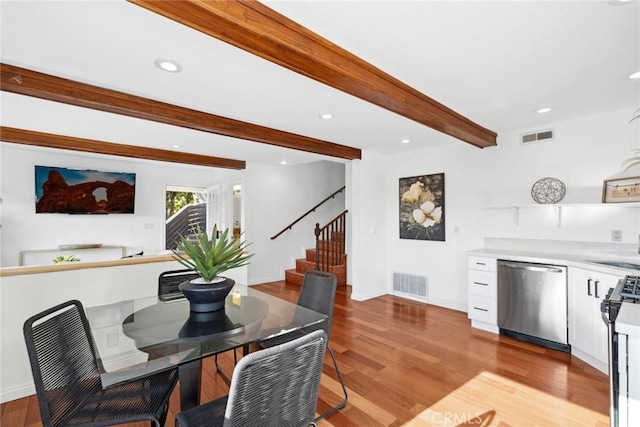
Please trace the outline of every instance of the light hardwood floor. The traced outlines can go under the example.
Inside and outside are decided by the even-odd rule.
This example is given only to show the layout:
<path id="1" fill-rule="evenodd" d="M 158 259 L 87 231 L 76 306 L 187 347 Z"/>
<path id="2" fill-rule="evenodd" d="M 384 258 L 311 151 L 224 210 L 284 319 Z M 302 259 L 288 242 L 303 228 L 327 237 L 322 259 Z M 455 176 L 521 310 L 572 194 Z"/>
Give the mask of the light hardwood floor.
<path id="1" fill-rule="evenodd" d="M 385 296 L 362 302 L 349 300 L 350 287 L 338 290 L 331 342 L 349 393 L 349 402 L 345 409 L 319 422 L 318 426 L 608 426 L 608 377 L 568 354 L 473 329 L 464 313 L 390 296 Z M 32 396 L 3 404 L 1 408 L 1 427 L 30 427 L 41 426 L 36 398 Z M 341 390 L 329 357 L 326 358 L 317 411 L 323 411 L 339 402 Z M 228 389 L 209 358 L 205 360 L 203 378 L 203 402 L 225 394 Z M 294 302 L 299 290 L 286 287 L 283 281 L 257 286 L 257 288 Z M 174 415 L 179 409 L 178 394 L 173 392 L 167 426 L 173 426 Z M 231 356 L 225 353 L 223 363 L 226 369 L 232 369 Z M 128 426 L 142 427 L 149 424 L 137 423 Z"/>

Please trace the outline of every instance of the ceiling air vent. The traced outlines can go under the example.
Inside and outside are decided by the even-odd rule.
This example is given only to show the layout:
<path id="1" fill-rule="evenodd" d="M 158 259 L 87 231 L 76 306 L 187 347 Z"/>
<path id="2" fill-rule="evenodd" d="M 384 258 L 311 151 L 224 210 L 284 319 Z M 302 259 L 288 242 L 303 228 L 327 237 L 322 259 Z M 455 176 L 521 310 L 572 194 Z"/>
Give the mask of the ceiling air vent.
<path id="1" fill-rule="evenodd" d="M 552 140 L 554 137 L 554 130 L 547 130 L 525 134 L 522 134 L 520 144 L 527 144 L 542 141 Z"/>

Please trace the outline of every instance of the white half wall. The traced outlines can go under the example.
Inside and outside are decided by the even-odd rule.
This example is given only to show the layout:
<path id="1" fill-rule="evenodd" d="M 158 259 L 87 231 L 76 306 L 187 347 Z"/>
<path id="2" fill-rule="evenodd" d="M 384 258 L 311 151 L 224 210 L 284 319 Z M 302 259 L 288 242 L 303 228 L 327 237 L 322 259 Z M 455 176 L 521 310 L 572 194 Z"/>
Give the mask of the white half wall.
<path id="1" fill-rule="evenodd" d="M 8 276 L 3 276 L 0 291 L 0 323 L 1 327 L 0 346 L 0 401 L 4 402 L 30 395 L 35 393 L 32 376 L 22 330 L 24 322 L 31 316 L 57 304 L 73 299 L 79 300 L 86 307 L 113 303 L 130 299 L 147 297 L 157 295 L 158 279 L 161 272 L 183 268 L 177 261 L 158 262 L 60 271 L 43 273 Z M 246 268 L 232 270 L 226 275 L 238 280 L 246 279 Z"/>

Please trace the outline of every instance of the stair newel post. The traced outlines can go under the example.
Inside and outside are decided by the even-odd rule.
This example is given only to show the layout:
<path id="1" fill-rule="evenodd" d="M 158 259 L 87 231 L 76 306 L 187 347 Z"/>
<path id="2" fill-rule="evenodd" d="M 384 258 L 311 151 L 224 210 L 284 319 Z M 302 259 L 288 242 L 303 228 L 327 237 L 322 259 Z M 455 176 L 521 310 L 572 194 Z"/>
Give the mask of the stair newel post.
<path id="1" fill-rule="evenodd" d="M 336 264 L 344 264 L 344 261 L 345 239 L 346 238 L 344 234 L 345 232 L 344 226 L 345 220 L 346 215 L 341 215 L 338 221 L 340 225 L 339 224 L 340 239 L 338 240 L 339 250 L 335 252 L 338 253 L 341 261 Z"/>
<path id="2" fill-rule="evenodd" d="M 317 271 L 319 268 L 319 237 L 321 232 L 319 224 L 320 223 L 316 223 L 314 232 L 316 240 L 316 246 L 315 244 L 316 249 L 315 254 L 315 267 Z"/>
<path id="3" fill-rule="evenodd" d="M 322 230 L 321 243 L 322 247 L 321 256 L 321 260 L 319 269 L 322 271 L 328 271 L 329 259 L 329 254 L 327 242 L 328 242 L 328 234 L 329 228 L 325 226 Z"/>
<path id="4" fill-rule="evenodd" d="M 330 265 L 336 265 L 337 263 L 336 254 L 337 256 L 336 245 L 336 228 L 337 222 L 332 222 L 331 225 L 330 237 L 331 245 L 331 260 Z"/>

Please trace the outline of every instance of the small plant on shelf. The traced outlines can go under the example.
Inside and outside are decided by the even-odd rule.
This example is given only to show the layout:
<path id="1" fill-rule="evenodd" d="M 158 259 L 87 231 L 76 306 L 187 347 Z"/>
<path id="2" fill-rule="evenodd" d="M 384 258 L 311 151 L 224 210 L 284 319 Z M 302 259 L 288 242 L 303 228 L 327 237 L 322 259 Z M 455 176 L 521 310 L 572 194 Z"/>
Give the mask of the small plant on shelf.
<path id="1" fill-rule="evenodd" d="M 60 255 L 53 259 L 53 263 L 55 264 L 73 262 L 78 262 L 82 260 L 73 255 Z"/>
<path id="2" fill-rule="evenodd" d="M 640 165 L 640 149 L 636 150 L 633 150 L 633 152 L 636 156 L 631 157 L 622 162 L 622 168 L 623 166 L 625 171 L 626 171 L 632 168 L 632 167 Z M 630 122 L 635 120 L 640 119 L 640 108 L 635 111 L 633 116 L 630 121 Z"/>
<path id="3" fill-rule="evenodd" d="M 215 224 L 210 235 L 198 228 L 192 237 L 183 237 L 177 248 L 173 250 L 173 258 L 187 268 L 196 272 L 202 277 L 203 283 L 215 283 L 217 278 L 225 271 L 247 265 L 253 254 L 246 254 L 245 250 L 248 244 L 240 240 L 240 236 L 231 238 L 229 229 L 219 232 Z"/>

